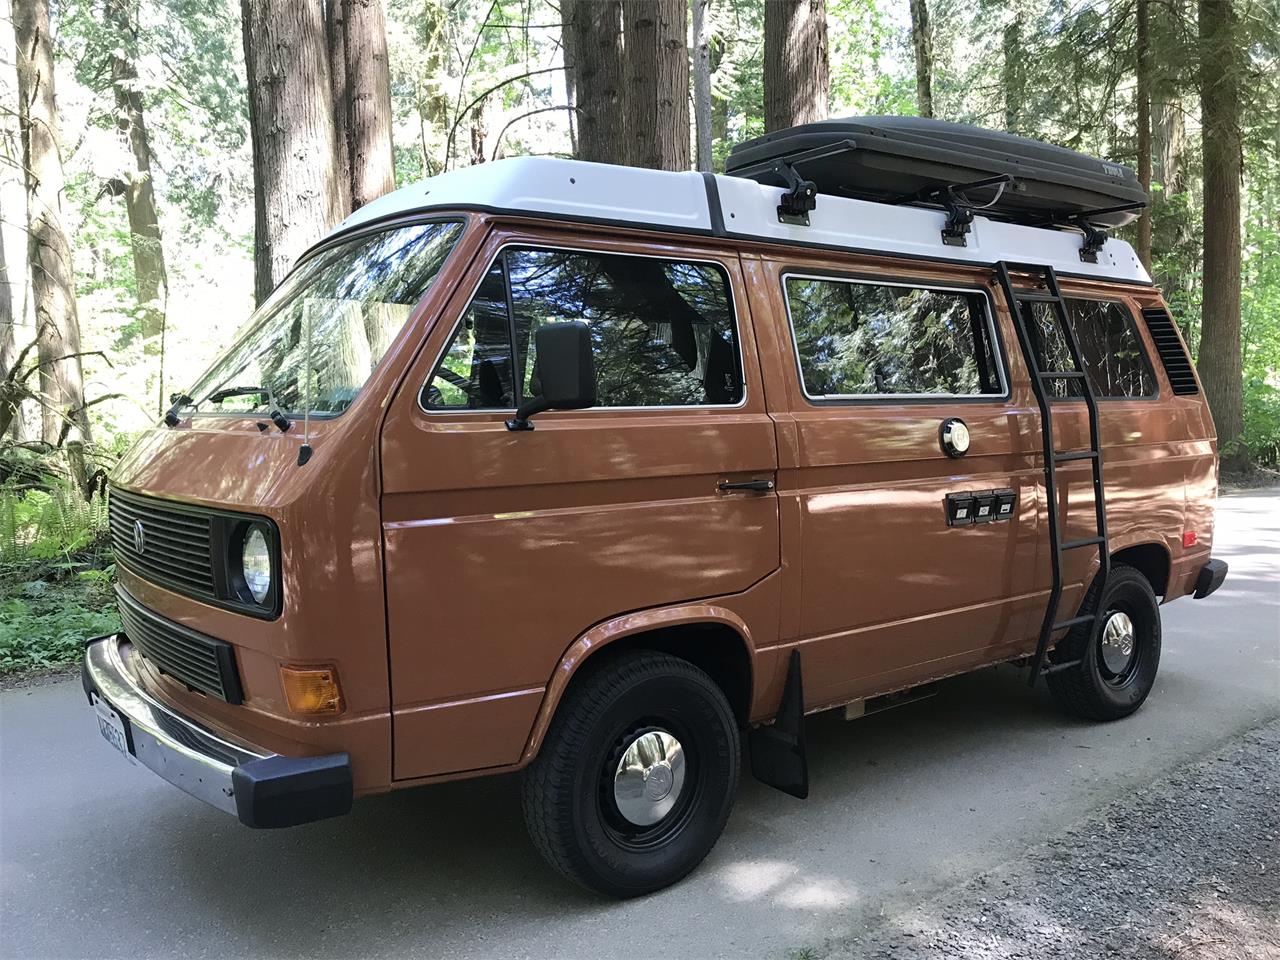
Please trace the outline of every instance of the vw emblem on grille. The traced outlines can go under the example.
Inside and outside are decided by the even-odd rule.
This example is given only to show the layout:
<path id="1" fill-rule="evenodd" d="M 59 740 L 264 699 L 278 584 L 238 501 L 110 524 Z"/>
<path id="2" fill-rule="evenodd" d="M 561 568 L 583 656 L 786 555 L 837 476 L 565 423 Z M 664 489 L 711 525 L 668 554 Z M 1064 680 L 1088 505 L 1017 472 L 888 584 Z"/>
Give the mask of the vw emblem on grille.
<path id="1" fill-rule="evenodd" d="M 133 528 L 133 541 L 136 552 L 139 554 L 145 553 L 146 541 L 146 535 L 143 523 L 139 520 L 135 520 Z"/>

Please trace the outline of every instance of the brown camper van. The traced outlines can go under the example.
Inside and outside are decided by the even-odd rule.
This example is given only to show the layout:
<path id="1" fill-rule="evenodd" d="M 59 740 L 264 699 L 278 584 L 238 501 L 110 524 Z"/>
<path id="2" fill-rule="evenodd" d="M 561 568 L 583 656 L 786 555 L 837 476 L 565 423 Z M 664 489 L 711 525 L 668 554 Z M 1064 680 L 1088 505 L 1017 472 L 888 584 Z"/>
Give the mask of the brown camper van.
<path id="1" fill-rule="evenodd" d="M 1211 557 L 1217 470 L 1214 424 L 1177 329 L 1129 244 L 1106 235 L 1144 202 L 1128 170 L 1063 150 L 969 128 L 872 118 L 802 127 L 739 147 L 726 175 L 659 172 L 545 158 L 511 159 L 444 174 L 374 201 L 309 250 L 211 369 L 124 458 L 109 494 L 122 632 L 87 643 L 82 680 L 103 736 L 123 754 L 252 827 L 288 826 L 348 812 L 354 797 L 464 777 L 523 770 L 524 810 L 535 845 L 569 879 L 614 896 L 640 895 L 676 881 L 704 859 L 726 824 L 744 756 L 756 777 L 802 798 L 808 791 L 802 718 L 1001 662 L 1021 663 L 1069 712 L 1103 722 L 1133 713 L 1152 689 L 1161 653 L 1160 603 L 1217 590 L 1227 566 Z"/>

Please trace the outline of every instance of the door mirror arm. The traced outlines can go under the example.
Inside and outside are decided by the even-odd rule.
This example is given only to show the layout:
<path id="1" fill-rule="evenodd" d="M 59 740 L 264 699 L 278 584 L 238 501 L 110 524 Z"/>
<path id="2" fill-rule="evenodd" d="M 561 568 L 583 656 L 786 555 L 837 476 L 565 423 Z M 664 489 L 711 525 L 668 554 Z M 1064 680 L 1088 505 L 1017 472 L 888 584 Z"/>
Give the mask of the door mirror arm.
<path id="1" fill-rule="evenodd" d="M 580 409 L 593 406 L 597 403 L 597 388 L 590 329 L 586 323 L 576 321 L 544 325 L 535 332 L 535 363 L 538 380 L 542 385 L 541 395 L 524 400 L 513 417 L 505 422 L 509 431 L 527 431 L 535 428 L 529 419 L 535 414 L 554 409 Z"/>
<path id="2" fill-rule="evenodd" d="M 526 431 L 533 430 L 534 426 L 528 418 L 552 408 L 544 397 L 539 396 L 527 400 L 517 409 L 513 418 L 506 420 L 505 424 L 509 431 Z"/>

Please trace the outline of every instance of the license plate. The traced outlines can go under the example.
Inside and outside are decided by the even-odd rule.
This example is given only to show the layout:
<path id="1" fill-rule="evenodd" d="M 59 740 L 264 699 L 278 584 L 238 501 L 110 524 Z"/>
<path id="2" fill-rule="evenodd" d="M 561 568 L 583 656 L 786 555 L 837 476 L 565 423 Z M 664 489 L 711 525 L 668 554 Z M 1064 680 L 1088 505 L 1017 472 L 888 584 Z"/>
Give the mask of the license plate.
<path id="1" fill-rule="evenodd" d="M 101 735 L 109 743 L 117 749 L 132 762 L 136 762 L 129 749 L 129 739 L 125 720 L 108 704 L 93 693 L 91 699 Z"/>

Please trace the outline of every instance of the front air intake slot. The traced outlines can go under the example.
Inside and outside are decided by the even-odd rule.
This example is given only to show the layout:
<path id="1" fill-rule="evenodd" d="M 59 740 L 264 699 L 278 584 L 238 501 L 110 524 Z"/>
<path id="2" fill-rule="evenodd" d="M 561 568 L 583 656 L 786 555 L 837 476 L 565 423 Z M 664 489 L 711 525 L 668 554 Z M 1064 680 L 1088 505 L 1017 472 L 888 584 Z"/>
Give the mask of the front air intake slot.
<path id="1" fill-rule="evenodd" d="M 189 687 L 233 704 L 242 703 L 242 692 L 232 646 L 223 641 L 205 636 L 160 616 L 142 605 L 121 587 L 117 586 L 116 591 L 123 632 L 142 655 L 163 673 Z"/>

